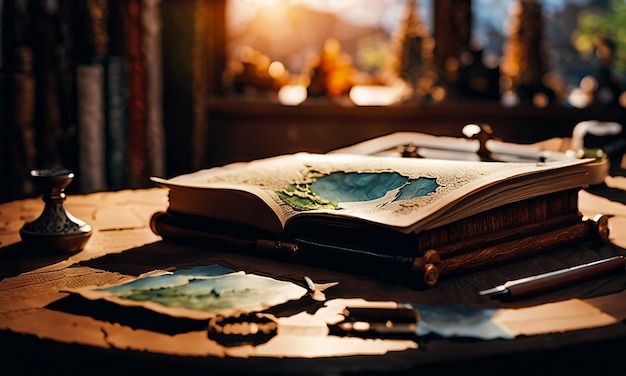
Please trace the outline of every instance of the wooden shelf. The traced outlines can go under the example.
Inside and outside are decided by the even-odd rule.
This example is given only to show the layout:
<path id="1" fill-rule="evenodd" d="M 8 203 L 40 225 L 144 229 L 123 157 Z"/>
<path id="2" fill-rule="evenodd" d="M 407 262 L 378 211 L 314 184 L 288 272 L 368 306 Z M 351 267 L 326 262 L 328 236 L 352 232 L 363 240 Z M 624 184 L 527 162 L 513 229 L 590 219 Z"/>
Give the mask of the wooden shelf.
<path id="1" fill-rule="evenodd" d="M 580 121 L 593 119 L 607 121 L 620 120 L 620 111 L 616 109 L 607 110 L 575 109 L 558 106 L 539 108 L 523 105 L 508 108 L 492 102 L 466 102 L 425 105 L 410 104 L 398 106 L 376 107 L 361 107 L 330 102 L 306 102 L 298 106 L 284 106 L 276 103 L 215 98 L 209 100 L 207 106 L 208 127 L 197 134 L 207 135 L 198 151 L 202 154 L 199 160 L 203 166 L 211 166 L 238 161 L 242 161 L 301 151 L 325 152 L 375 137 L 399 131 L 415 131 L 438 135 L 462 137 L 461 129 L 467 123 L 488 123 L 496 136 L 506 141 L 522 143 L 531 143 L 550 138 L 571 136 L 572 128 Z"/>

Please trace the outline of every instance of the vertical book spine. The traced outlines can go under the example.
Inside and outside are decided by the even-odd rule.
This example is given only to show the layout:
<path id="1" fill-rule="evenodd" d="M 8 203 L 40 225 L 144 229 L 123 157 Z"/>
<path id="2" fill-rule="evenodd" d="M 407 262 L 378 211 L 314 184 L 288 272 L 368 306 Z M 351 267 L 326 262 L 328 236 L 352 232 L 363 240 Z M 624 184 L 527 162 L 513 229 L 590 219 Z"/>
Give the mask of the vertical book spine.
<path id="1" fill-rule="evenodd" d="M 79 140 L 80 148 L 80 159 L 81 191 L 86 192 L 106 190 L 105 161 L 105 150 L 104 146 L 105 132 L 104 109 L 104 66 L 100 64 L 82 64 L 77 67 L 77 94 L 79 99 L 78 104 L 78 119 L 80 126 Z"/>
<path id="2" fill-rule="evenodd" d="M 143 31 L 142 44 L 145 55 L 146 71 L 146 128 L 148 163 L 148 173 L 153 176 L 165 176 L 165 153 L 163 117 L 162 78 L 161 23 L 160 0 L 143 0 L 142 13 L 142 19 Z"/>
<path id="3" fill-rule="evenodd" d="M 127 37 L 125 46 L 128 71 L 128 101 L 129 105 L 128 120 L 129 178 L 129 188 L 141 188 L 148 185 L 146 131 L 146 70 L 145 57 L 142 44 L 141 11 L 141 0 L 128 0 L 125 4 L 125 18 L 124 23 Z"/>
<path id="4" fill-rule="evenodd" d="M 117 190 L 125 188 L 127 184 L 127 170 L 128 160 L 127 156 L 126 113 L 126 107 L 127 103 L 126 94 L 126 83 L 124 69 L 125 60 L 123 56 L 110 56 L 107 58 L 106 73 L 106 160 L 108 186 L 110 189 Z"/>

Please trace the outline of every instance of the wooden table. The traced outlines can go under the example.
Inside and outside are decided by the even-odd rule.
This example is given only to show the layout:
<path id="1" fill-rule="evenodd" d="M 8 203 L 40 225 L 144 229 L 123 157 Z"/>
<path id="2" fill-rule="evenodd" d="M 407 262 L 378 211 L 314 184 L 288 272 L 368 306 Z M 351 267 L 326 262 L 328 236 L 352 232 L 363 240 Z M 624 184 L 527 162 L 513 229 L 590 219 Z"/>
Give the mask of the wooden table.
<path id="1" fill-rule="evenodd" d="M 35 371 L 99 374 L 141 372 L 209 371 L 214 374 L 253 373 L 290 374 L 302 372 L 325 374 L 403 372 L 447 373 L 470 369 L 481 372 L 514 374 L 531 372 L 543 374 L 616 372 L 623 369 L 622 353 L 626 345 L 626 294 L 626 273 L 608 276 L 518 302 L 501 302 L 477 295 L 477 291 L 511 279 L 626 252 L 626 206 L 614 198 L 609 200 L 598 195 L 598 189 L 581 192 L 580 206 L 583 213 L 591 216 L 597 212 L 611 215 L 611 245 L 586 244 L 441 281 L 433 290 L 417 290 L 331 270 L 289 264 L 218 250 L 167 244 L 151 231 L 148 224 L 152 213 L 167 208 L 167 190 L 153 189 L 69 196 L 64 206 L 74 215 L 92 225 L 95 232 L 84 250 L 72 255 L 45 255 L 26 248 L 20 241 L 19 230 L 23 224 L 38 217 L 44 205 L 39 198 L 0 204 L 0 339 L 3 368 L 13 374 Z M 437 306 L 463 305 L 476 308 L 518 309 L 577 299 L 616 317 L 614 324 L 557 333 L 523 335 L 511 340 L 481 340 L 462 338 L 425 338 L 412 345 L 402 342 L 337 348 L 337 356 L 316 356 L 314 352 L 289 348 L 271 357 L 261 350 L 224 348 L 206 339 L 206 323 L 175 320 L 146 312 L 123 310 L 102 302 L 85 303 L 66 291 L 80 287 L 109 284 L 156 270 L 169 270 L 204 263 L 218 263 L 233 268 L 301 283 L 304 274 L 319 282 L 336 281 L 340 284 L 325 291 L 327 300 L 353 298 L 380 301 L 412 302 Z M 606 181 L 614 188 L 602 187 L 624 199 L 626 184 L 620 175 Z M 309 301 L 304 309 L 319 308 L 319 302 Z"/>

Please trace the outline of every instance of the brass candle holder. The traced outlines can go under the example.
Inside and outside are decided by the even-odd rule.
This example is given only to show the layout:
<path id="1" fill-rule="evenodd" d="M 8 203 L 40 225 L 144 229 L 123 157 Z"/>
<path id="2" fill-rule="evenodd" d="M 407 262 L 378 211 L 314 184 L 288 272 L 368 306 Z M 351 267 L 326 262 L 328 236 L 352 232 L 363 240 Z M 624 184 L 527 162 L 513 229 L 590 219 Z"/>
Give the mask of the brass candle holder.
<path id="1" fill-rule="evenodd" d="M 25 224 L 20 230 L 20 235 L 25 245 L 47 253 L 73 253 L 83 250 L 92 234 L 92 229 L 90 225 L 70 214 L 65 208 L 63 204 L 66 198 L 64 191 L 74 178 L 74 173 L 65 169 L 39 169 L 30 171 L 31 177 L 44 193 L 42 198 L 45 203 L 44 210 L 36 220 Z"/>

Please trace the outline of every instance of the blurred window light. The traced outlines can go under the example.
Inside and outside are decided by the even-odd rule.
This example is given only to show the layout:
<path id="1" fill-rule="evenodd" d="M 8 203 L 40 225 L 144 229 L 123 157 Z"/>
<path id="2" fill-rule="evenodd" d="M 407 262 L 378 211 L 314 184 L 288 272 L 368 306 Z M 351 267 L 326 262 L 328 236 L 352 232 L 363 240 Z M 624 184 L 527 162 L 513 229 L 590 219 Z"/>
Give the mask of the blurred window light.
<path id="1" fill-rule="evenodd" d="M 278 100 L 282 105 L 291 106 L 296 106 L 304 102 L 307 98 L 307 90 L 305 86 L 295 84 L 295 85 L 288 84 L 281 87 L 278 92 Z"/>
<path id="2" fill-rule="evenodd" d="M 359 106 L 388 106 L 398 102 L 401 100 L 402 91 L 402 87 L 397 87 L 377 85 L 356 85 L 349 91 L 349 97 L 352 101 L 354 103 Z"/>

